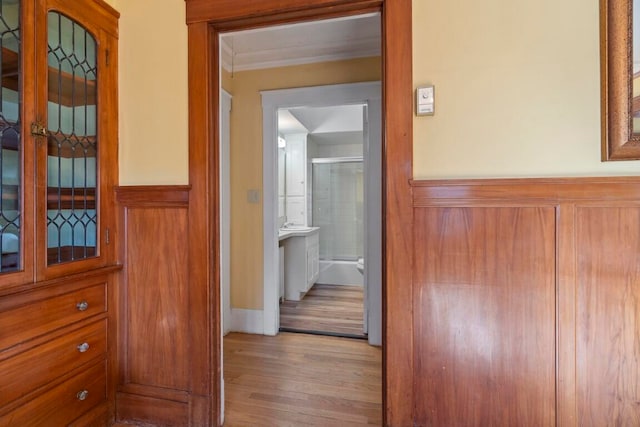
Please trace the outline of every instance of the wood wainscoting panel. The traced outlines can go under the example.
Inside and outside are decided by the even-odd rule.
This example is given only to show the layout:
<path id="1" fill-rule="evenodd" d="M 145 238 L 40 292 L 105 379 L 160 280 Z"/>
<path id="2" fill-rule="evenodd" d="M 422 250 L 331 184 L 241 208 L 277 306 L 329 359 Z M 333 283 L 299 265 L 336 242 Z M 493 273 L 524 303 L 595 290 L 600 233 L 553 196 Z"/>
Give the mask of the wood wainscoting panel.
<path id="1" fill-rule="evenodd" d="M 120 256 L 125 266 L 121 280 L 118 314 L 119 326 L 118 349 L 118 372 L 117 417 L 119 421 L 141 421 L 154 424 L 188 423 L 189 397 L 192 385 L 191 370 L 193 357 L 191 353 L 190 312 L 188 211 L 189 188 L 180 186 L 170 187 L 150 187 L 122 187 L 118 189 L 121 228 Z"/>
<path id="2" fill-rule="evenodd" d="M 414 321 L 416 348 L 414 386 L 416 396 L 415 425 L 554 425 L 565 426 L 640 425 L 640 242 L 640 177 L 596 177 L 592 178 L 564 178 L 416 181 L 412 183 L 415 218 L 414 239 Z"/>
<path id="3" fill-rule="evenodd" d="M 435 426 L 490 425 L 547 426 L 555 424 L 555 342 L 556 254 L 555 247 L 556 209 L 552 206 L 534 207 L 428 207 L 415 209 L 415 229 L 414 323 L 416 352 L 415 359 L 415 425 Z"/>
<path id="4" fill-rule="evenodd" d="M 187 227 L 187 208 L 129 208 L 127 218 L 127 269 L 126 309 L 127 327 L 127 382 L 188 391 L 189 355 L 189 319 L 187 254 L 188 250 Z"/>
<path id="5" fill-rule="evenodd" d="M 640 426 L 640 206 L 598 207 L 578 207 L 576 215 L 578 289 L 577 308 L 577 386 L 578 426 L 601 426 L 605 425 Z"/>

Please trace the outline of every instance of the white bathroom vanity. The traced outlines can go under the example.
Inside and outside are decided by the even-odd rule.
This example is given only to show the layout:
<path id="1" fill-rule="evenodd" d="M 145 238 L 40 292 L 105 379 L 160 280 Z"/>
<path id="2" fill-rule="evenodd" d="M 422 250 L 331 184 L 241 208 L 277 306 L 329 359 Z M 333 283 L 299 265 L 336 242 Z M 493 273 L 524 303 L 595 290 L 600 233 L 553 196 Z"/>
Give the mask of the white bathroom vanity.
<path id="1" fill-rule="evenodd" d="M 293 228 L 284 228 L 279 230 L 279 244 L 281 248 L 280 253 L 281 258 L 280 267 L 281 284 L 284 277 L 283 295 L 286 300 L 300 301 L 318 278 L 319 274 L 319 227 L 295 227 Z"/>

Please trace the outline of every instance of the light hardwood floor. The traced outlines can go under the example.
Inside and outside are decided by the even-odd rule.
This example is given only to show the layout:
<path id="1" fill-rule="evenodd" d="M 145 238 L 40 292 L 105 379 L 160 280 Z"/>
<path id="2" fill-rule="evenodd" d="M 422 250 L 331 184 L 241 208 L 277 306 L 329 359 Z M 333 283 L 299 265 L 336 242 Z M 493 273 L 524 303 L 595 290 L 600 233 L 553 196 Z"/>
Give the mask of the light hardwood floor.
<path id="1" fill-rule="evenodd" d="M 382 425 L 381 349 L 370 346 L 362 340 L 290 333 L 281 333 L 275 337 L 231 333 L 224 338 L 225 426 L 343 426 Z"/>
<path id="2" fill-rule="evenodd" d="M 318 331 L 355 337 L 365 337 L 363 330 L 363 286 L 314 284 L 301 301 L 286 301 L 280 305 L 280 327 L 289 330 L 295 330 Z"/>

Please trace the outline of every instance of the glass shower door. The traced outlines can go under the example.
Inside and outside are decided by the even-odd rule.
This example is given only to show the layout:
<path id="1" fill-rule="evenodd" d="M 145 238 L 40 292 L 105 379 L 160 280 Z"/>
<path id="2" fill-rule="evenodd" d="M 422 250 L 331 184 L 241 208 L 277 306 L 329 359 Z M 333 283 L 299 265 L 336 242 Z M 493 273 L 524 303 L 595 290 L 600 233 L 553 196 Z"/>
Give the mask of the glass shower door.
<path id="1" fill-rule="evenodd" d="M 354 261 L 363 256 L 363 234 L 364 230 L 363 209 L 364 200 L 363 175 L 363 163 L 361 158 L 331 158 L 327 159 L 313 159 L 312 201 L 313 211 L 312 218 L 313 226 L 320 227 L 320 260 L 333 260 Z"/>

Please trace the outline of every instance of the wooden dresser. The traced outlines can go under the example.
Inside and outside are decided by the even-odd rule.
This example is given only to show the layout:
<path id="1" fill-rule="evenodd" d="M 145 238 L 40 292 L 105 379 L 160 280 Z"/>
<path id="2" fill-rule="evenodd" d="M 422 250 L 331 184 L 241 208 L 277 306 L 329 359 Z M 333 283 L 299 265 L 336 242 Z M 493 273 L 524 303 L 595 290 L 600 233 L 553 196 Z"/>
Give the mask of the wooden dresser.
<path id="1" fill-rule="evenodd" d="M 0 11 L 0 29 L 2 33 L 0 78 L 2 93 L 0 108 L 0 282 L 0 426 L 106 426 L 114 421 L 115 383 L 115 280 L 120 269 L 116 255 L 115 189 L 118 174 L 117 159 L 117 59 L 118 13 L 102 0 L 11 0 L 3 2 Z"/>
<path id="2" fill-rule="evenodd" d="M 0 299 L 0 370 L 2 377 L 0 384 L 0 426 L 46 425 L 51 426 L 66 425 L 75 420 L 74 425 L 86 425 L 86 421 L 107 423 L 109 412 L 107 393 L 107 381 L 109 337 L 108 300 L 109 275 L 97 276 L 68 281 L 33 291 L 17 293 Z"/>

